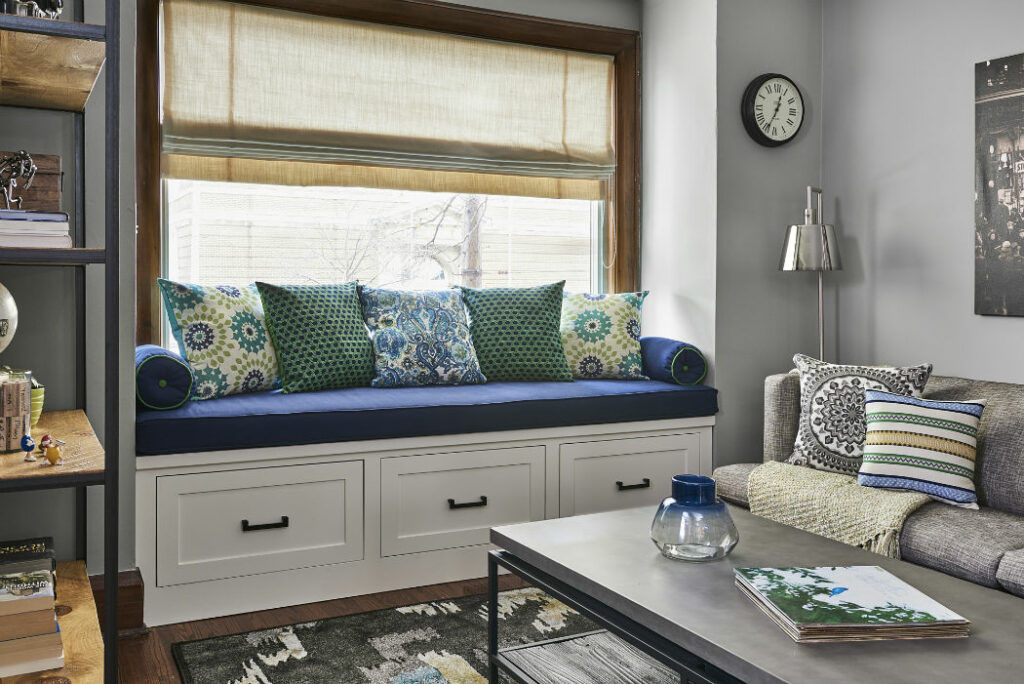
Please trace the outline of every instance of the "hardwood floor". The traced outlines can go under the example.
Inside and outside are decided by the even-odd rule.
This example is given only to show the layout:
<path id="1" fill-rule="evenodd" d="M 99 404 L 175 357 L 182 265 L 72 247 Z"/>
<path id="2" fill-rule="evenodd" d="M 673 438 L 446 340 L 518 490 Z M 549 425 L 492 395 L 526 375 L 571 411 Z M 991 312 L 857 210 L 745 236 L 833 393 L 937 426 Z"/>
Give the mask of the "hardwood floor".
<path id="1" fill-rule="evenodd" d="M 476 579 L 393 591 L 192 622 L 169 625 L 152 628 L 146 635 L 121 639 L 119 645 L 119 681 L 123 684 L 179 684 L 181 680 L 170 650 L 171 643 L 218 636 L 382 609 L 477 594 L 486 592 L 486 578 Z M 500 589 L 520 588 L 526 584 L 517 577 L 506 574 L 500 578 Z"/>

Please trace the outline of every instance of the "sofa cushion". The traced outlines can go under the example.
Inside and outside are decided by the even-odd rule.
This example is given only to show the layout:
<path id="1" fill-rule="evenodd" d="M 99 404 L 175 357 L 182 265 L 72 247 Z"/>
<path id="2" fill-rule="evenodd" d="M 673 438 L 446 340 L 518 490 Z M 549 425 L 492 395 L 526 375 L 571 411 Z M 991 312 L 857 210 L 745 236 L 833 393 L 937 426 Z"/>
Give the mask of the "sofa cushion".
<path id="1" fill-rule="evenodd" d="M 985 586 L 998 587 L 997 571 L 1004 554 L 1009 551 L 1024 548 L 1024 517 L 984 507 L 977 511 L 953 507 L 936 502 L 927 504 L 908 518 L 903 528 L 900 541 L 901 556 L 905 560 L 929 567 Z"/>
<path id="2" fill-rule="evenodd" d="M 700 384 L 707 376 L 707 361 L 699 349 L 688 343 L 667 338 L 650 336 L 640 338 L 644 374 L 652 379 L 684 385 Z"/>
<path id="3" fill-rule="evenodd" d="M 800 420 L 793 454 L 786 463 L 855 476 L 861 464 L 866 428 L 864 416 L 865 389 L 882 390 L 906 396 L 920 397 L 932 370 L 931 363 L 903 368 L 831 364 L 798 353 L 793 359 L 800 372 L 800 391 L 801 397 Z"/>
<path id="4" fill-rule="evenodd" d="M 1024 516 L 1024 385 L 970 380 L 950 377 L 935 377 L 928 383 L 924 396 L 929 399 L 948 401 L 985 400 L 986 406 L 980 426 L 977 452 L 978 456 L 976 481 L 979 501 L 982 505 Z"/>
<path id="5" fill-rule="evenodd" d="M 393 389 L 357 388 L 285 395 L 278 391 L 251 395 L 238 395 L 214 401 L 191 402 L 171 411 L 139 411 L 136 420 L 136 452 L 145 455 L 378 439 L 666 419 L 713 415 L 717 410 L 717 390 L 704 386 L 680 386 L 656 381 L 596 380 L 571 382 L 499 383 Z"/>
<path id="6" fill-rule="evenodd" d="M 135 352 L 136 384 L 136 397 L 139 404 L 147 409 L 164 410 L 177 408 L 189 399 L 195 382 L 195 376 L 192 369 L 180 355 L 155 345 L 140 345 Z"/>
<path id="7" fill-rule="evenodd" d="M 997 571 L 997 578 L 1001 586 L 1008 591 L 1024 598 L 1024 549 L 1018 549 L 1004 554 Z"/>
<path id="8" fill-rule="evenodd" d="M 747 487 L 750 474 L 755 468 L 759 467 L 762 463 L 741 463 L 723 466 L 714 470 L 712 476 L 716 483 L 716 490 L 719 497 L 729 502 L 749 508 L 748 491 Z"/>

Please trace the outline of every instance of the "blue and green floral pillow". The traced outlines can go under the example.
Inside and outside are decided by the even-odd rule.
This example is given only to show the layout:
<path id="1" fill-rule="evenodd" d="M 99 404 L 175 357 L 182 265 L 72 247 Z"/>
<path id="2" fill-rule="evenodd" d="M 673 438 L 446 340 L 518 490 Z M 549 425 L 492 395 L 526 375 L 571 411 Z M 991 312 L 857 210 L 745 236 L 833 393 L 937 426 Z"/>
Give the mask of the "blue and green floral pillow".
<path id="1" fill-rule="evenodd" d="M 270 340 L 259 295 L 254 285 L 243 288 L 223 285 L 204 286 L 158 279 L 173 334 L 181 354 L 195 371 L 196 379 L 192 400 L 212 399 L 235 394 L 274 389 L 280 382 L 278 360 Z"/>
<path id="2" fill-rule="evenodd" d="M 635 293 L 607 294 L 587 294 L 565 293 L 561 317 L 561 334 L 567 360 L 574 378 L 583 379 L 645 379 L 640 345 L 642 304 L 648 293 L 644 291 Z"/>
<path id="3" fill-rule="evenodd" d="M 364 321 L 369 329 L 374 354 L 375 376 L 371 383 L 372 387 L 402 387 L 411 386 L 477 384 L 486 382 L 473 345 L 467 316 L 460 292 L 456 290 L 428 291 L 405 291 L 380 289 L 363 286 L 359 289 Z"/>

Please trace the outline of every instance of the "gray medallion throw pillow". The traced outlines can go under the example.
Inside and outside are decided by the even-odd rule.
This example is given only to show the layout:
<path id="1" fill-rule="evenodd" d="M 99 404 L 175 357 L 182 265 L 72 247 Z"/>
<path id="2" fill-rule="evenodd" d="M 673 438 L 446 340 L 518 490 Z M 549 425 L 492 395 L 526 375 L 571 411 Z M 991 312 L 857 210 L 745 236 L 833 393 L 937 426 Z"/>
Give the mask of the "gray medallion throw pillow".
<path id="1" fill-rule="evenodd" d="M 920 398 L 932 371 L 932 363 L 905 368 L 840 365 L 824 362 L 798 353 L 793 360 L 800 374 L 801 407 L 798 431 L 793 454 L 786 463 L 856 476 L 861 464 L 866 432 L 865 407 L 865 390 L 878 390 Z"/>

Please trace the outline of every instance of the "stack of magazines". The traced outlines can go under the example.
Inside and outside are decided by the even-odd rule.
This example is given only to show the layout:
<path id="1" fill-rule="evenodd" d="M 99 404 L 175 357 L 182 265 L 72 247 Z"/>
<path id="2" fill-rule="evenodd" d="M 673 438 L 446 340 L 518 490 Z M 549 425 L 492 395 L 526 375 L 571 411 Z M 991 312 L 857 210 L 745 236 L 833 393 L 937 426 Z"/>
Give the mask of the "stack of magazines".
<path id="1" fill-rule="evenodd" d="M 881 568 L 876 566 L 735 568 L 736 586 L 797 643 L 922 638 L 955 638 L 968 636 L 970 622 Z"/>
<path id="2" fill-rule="evenodd" d="M 68 215 L 60 212 L 45 212 L 5 209 L 0 209 L 0 247 L 65 248 L 72 247 Z"/>
<path id="3" fill-rule="evenodd" d="M 62 640 L 55 612 L 55 564 L 52 538 L 37 538 L 0 543 L 0 678 L 63 667 L 64 663 Z"/>

